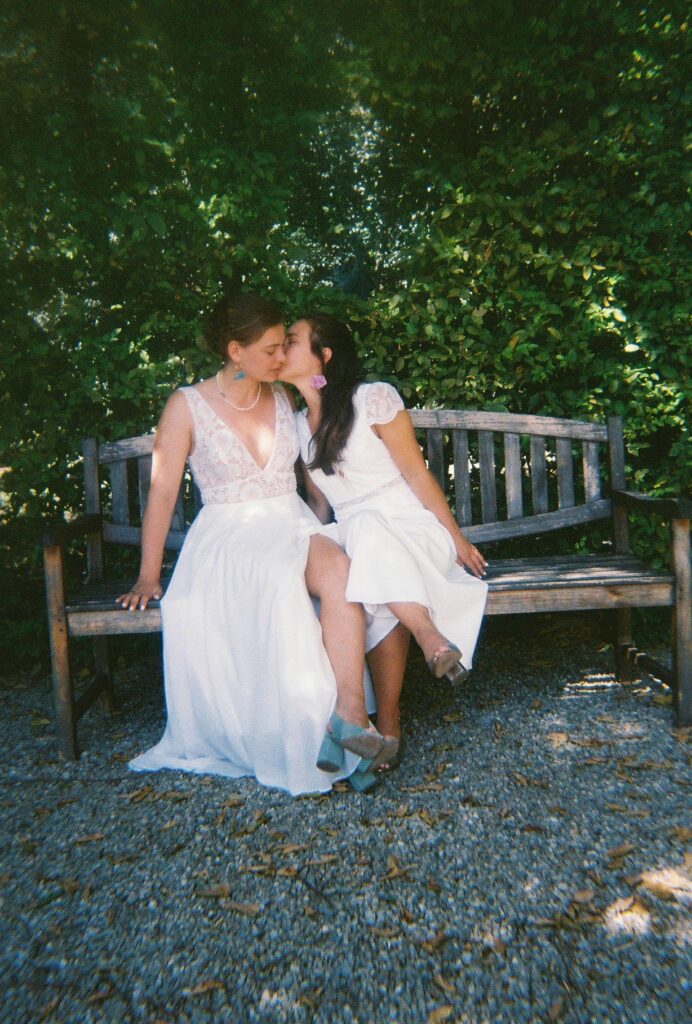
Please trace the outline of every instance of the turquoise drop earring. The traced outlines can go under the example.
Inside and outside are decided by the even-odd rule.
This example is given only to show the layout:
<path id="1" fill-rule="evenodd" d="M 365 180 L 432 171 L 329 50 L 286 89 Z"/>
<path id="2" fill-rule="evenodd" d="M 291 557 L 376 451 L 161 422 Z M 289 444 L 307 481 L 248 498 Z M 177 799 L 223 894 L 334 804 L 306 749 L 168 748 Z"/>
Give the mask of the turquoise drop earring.
<path id="1" fill-rule="evenodd" d="M 234 373 L 233 380 L 240 381 L 246 378 L 246 375 L 240 364 Z"/>

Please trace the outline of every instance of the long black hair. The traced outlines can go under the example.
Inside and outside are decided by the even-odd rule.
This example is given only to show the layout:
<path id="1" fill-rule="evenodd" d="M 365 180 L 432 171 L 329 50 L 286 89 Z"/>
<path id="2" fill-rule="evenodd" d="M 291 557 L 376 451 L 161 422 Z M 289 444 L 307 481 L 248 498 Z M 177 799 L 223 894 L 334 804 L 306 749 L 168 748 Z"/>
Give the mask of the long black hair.
<path id="1" fill-rule="evenodd" d="M 309 323 L 311 351 L 320 359 L 323 374 L 327 382 L 321 392 L 322 405 L 320 423 L 313 438 L 312 457 L 308 468 L 319 468 L 327 475 L 333 475 L 352 430 L 355 416 L 353 401 L 354 392 L 362 380 L 359 369 L 356 348 L 351 331 L 348 326 L 329 314 L 310 314 L 299 318 Z M 324 348 L 331 349 L 331 358 L 325 362 Z"/>

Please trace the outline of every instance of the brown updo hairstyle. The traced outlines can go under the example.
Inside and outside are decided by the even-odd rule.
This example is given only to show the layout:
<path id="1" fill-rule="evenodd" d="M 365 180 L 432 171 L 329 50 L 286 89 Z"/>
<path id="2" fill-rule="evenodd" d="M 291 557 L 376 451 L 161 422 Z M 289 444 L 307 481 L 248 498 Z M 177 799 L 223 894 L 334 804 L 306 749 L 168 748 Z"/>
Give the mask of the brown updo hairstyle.
<path id="1" fill-rule="evenodd" d="M 213 309 L 204 332 L 205 340 L 210 351 L 217 355 L 225 362 L 228 358 L 227 348 L 230 341 L 235 341 L 244 348 L 258 340 L 267 330 L 284 322 L 284 316 L 281 307 L 275 302 L 250 292 L 226 295 L 219 300 Z"/>

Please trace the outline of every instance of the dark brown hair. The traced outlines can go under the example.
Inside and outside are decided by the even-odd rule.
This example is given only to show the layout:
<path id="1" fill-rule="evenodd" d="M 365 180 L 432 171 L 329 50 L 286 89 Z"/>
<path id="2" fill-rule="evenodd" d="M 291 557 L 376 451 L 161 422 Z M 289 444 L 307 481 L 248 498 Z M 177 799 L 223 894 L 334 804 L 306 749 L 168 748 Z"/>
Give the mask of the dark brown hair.
<path id="1" fill-rule="evenodd" d="M 312 351 L 320 360 L 327 383 L 321 391 L 322 402 L 320 423 L 314 435 L 309 468 L 319 468 L 327 475 L 333 475 L 352 430 L 355 414 L 353 403 L 353 394 L 362 380 L 359 370 L 355 343 L 349 327 L 331 315 L 325 314 L 310 314 L 300 318 L 308 323 L 311 331 L 310 342 Z M 324 348 L 331 349 L 331 358 L 325 363 Z"/>
<path id="2" fill-rule="evenodd" d="M 252 293 L 240 293 L 225 296 L 218 301 L 211 313 L 204 333 L 205 339 L 210 350 L 224 360 L 228 359 L 227 346 L 230 341 L 235 341 L 242 346 L 247 346 L 260 338 L 267 330 L 284 322 L 284 316 L 281 307 L 275 302 Z"/>

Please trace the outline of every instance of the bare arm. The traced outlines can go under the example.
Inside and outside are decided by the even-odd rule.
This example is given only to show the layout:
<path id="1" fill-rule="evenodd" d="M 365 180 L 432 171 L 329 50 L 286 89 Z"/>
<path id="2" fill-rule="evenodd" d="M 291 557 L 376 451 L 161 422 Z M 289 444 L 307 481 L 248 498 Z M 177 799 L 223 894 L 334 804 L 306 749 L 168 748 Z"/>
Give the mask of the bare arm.
<path id="1" fill-rule="evenodd" d="M 448 506 L 443 493 L 437 482 L 426 466 L 414 433 L 408 412 L 400 411 L 390 423 L 374 425 L 373 429 L 383 442 L 408 485 L 424 506 L 435 515 L 451 536 L 457 552 L 457 561 L 477 577 L 484 576 L 487 563 L 476 547 L 464 538 Z"/>
<path id="2" fill-rule="evenodd" d="M 151 599 L 158 599 L 162 594 L 160 575 L 165 539 L 168 532 L 186 460 L 192 446 L 192 423 L 185 397 L 176 391 L 166 404 L 157 429 L 153 449 L 151 483 L 142 523 L 142 551 L 139 576 L 131 591 L 120 596 L 117 601 L 122 607 L 131 611 L 144 610 Z"/>
<path id="3" fill-rule="evenodd" d="M 300 458 L 298 465 L 305 486 L 307 503 L 319 520 L 324 524 L 329 523 L 331 516 L 331 507 L 327 499 L 323 493 L 313 482 L 305 465 Z"/>

